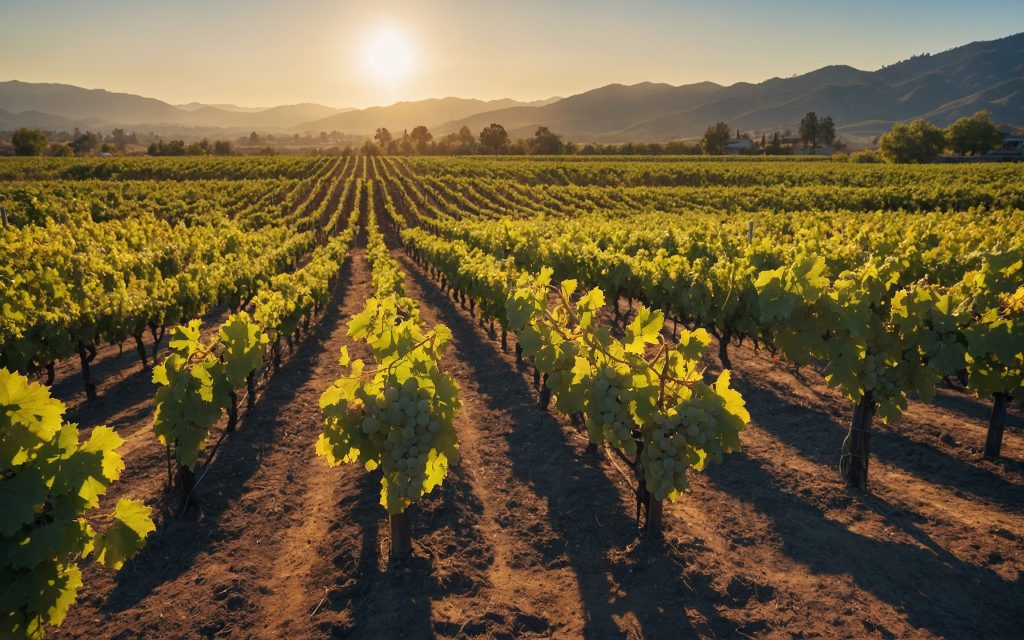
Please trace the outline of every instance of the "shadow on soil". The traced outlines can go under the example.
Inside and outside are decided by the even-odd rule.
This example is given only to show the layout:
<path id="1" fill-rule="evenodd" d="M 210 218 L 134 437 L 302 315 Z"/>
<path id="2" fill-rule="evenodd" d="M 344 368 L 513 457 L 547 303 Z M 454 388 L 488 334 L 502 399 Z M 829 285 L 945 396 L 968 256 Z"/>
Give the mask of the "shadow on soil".
<path id="1" fill-rule="evenodd" d="M 992 571 L 963 562 L 932 541 L 912 520 L 909 515 L 878 497 L 857 495 L 856 499 L 869 508 L 889 515 L 886 522 L 902 530 L 925 548 L 906 543 L 875 540 L 850 531 L 845 525 L 828 518 L 820 508 L 786 491 L 775 476 L 759 461 L 744 454 L 735 454 L 727 465 L 712 468 L 706 473 L 711 483 L 719 489 L 750 505 L 771 519 L 787 554 L 816 573 L 849 576 L 862 588 L 906 614 L 909 623 L 944 637 L 1012 637 L 1019 632 L 1019 621 L 1024 613 L 1021 582 L 1007 583 Z"/>
<path id="2" fill-rule="evenodd" d="M 701 633 L 690 625 L 685 607 L 713 601 L 714 593 L 695 593 L 682 584 L 680 573 L 669 562 L 611 562 L 609 552 L 624 549 L 636 540 L 635 522 L 623 507 L 619 491 L 600 467 L 596 455 L 588 451 L 581 457 L 569 442 L 561 426 L 548 412 L 538 409 L 524 376 L 501 358 L 498 345 L 484 340 L 469 318 L 407 259 L 402 260 L 408 274 L 422 290 L 425 301 L 438 309 L 440 318 L 454 333 L 454 348 L 470 367 L 484 402 L 492 409 L 519 417 L 517 428 L 506 435 L 513 473 L 548 502 L 552 526 L 564 543 L 558 547 L 536 548 L 545 564 L 557 562 L 564 553 L 577 578 L 583 603 L 586 637 L 622 637 L 623 627 L 639 626 L 633 631 L 641 637 L 684 637 Z M 731 628 L 709 605 L 700 610 L 716 634 L 729 633 Z M 522 630 L 536 633 L 550 630 L 543 627 Z"/>
<path id="3" fill-rule="evenodd" d="M 1017 510 L 1024 509 L 1024 493 L 1021 486 L 1009 481 L 990 470 L 911 437 L 907 433 L 876 423 L 871 442 L 871 455 L 881 461 L 899 468 L 926 481 Z M 840 422 L 835 416 L 790 402 L 790 394 L 784 385 L 760 379 L 757 385 L 751 384 L 747 376 L 740 371 L 733 380 L 747 401 L 751 415 L 755 416 L 760 427 L 794 448 L 807 458 L 819 464 L 836 468 L 847 426 L 845 419 Z M 1000 461 L 1011 470 L 1018 464 L 1014 461 Z M 984 430 L 979 427 L 979 438 L 984 438 Z"/>
<path id="4" fill-rule="evenodd" d="M 173 515 L 149 538 L 145 547 L 131 563 L 133 570 L 118 572 L 116 580 L 117 585 L 102 607 L 106 611 L 122 611 L 136 604 L 163 583 L 173 580 L 191 567 L 197 554 L 208 550 L 225 536 L 218 522 L 224 513 L 244 492 L 246 483 L 261 466 L 263 455 L 273 444 L 278 434 L 278 419 L 303 385 L 313 373 L 324 344 L 341 323 L 340 303 L 351 276 L 350 261 L 343 269 L 336 287 L 321 319 L 311 331 L 302 338 L 295 352 L 288 358 L 257 400 L 251 411 L 243 411 L 238 432 L 225 439 L 208 475 L 198 480 L 195 496 L 200 504 L 198 517 L 195 508 L 177 520 Z"/>

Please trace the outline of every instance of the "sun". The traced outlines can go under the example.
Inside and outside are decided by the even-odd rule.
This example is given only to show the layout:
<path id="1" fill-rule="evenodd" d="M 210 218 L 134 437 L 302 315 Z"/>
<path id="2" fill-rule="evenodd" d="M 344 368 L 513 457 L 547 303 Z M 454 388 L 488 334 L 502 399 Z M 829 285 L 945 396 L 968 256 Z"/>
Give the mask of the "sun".
<path id="1" fill-rule="evenodd" d="M 378 29 L 370 35 L 365 44 L 363 60 L 364 70 L 371 80 L 379 85 L 392 88 L 404 81 L 412 71 L 415 64 L 415 55 L 413 43 L 407 34 L 396 26 L 387 26 Z"/>

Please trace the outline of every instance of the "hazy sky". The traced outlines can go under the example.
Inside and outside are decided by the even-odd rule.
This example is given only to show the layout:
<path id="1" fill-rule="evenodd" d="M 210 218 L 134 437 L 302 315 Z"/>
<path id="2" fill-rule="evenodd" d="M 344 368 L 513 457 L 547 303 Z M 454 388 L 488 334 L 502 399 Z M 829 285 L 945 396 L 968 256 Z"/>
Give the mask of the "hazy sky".
<path id="1" fill-rule="evenodd" d="M 142 94 L 175 103 L 193 101 L 261 106 L 309 101 L 335 106 L 367 106 L 403 100 L 446 96 L 532 99 L 569 95 L 607 84 L 652 81 L 679 84 L 708 80 L 726 84 L 802 73 L 829 64 L 849 64 L 868 71 L 922 52 L 934 53 L 975 40 L 993 39 L 1024 31 L 1024 0 L 860 0 L 855 2 L 787 0 L 649 1 L 618 2 L 571 0 L 490 2 L 463 0 L 439 0 L 414 2 L 317 0 L 0 0 L 0 80 L 56 82 Z"/>

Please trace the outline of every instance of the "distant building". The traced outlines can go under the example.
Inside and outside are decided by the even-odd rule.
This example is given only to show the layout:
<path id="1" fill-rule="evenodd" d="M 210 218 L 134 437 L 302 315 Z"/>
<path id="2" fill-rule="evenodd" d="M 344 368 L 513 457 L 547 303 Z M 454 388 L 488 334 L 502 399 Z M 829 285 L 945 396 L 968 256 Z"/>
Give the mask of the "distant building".
<path id="1" fill-rule="evenodd" d="M 814 148 L 810 147 L 794 146 L 793 149 L 793 153 L 798 155 L 832 156 L 837 150 L 828 146 L 821 146 Z"/>
<path id="2" fill-rule="evenodd" d="M 728 153 L 740 153 L 753 150 L 755 146 L 754 142 L 748 138 L 742 138 L 729 143 L 725 147 L 725 151 Z"/>
<path id="3" fill-rule="evenodd" d="M 985 157 L 1010 160 L 1024 160 L 1024 136 L 1005 135 L 1002 146 L 985 154 Z"/>

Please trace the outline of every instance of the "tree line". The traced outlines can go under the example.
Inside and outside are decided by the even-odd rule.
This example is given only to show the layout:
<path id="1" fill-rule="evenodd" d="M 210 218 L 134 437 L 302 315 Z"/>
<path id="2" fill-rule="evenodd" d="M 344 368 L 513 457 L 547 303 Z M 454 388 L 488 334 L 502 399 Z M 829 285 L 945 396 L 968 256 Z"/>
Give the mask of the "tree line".
<path id="1" fill-rule="evenodd" d="M 89 131 L 81 132 L 76 128 L 73 134 L 61 133 L 54 136 L 59 139 L 64 138 L 66 142 L 50 142 L 45 132 L 37 129 L 22 128 L 12 133 L 11 142 L 16 155 L 31 156 L 49 155 L 58 156 L 88 155 L 96 151 L 105 152 L 123 151 L 130 144 L 138 144 L 138 137 L 136 133 L 128 133 L 123 129 L 115 128 L 110 135 L 105 137 L 101 134 Z"/>
<path id="2" fill-rule="evenodd" d="M 944 130 L 923 119 L 918 119 L 908 123 L 898 123 L 879 139 L 879 151 L 886 160 L 897 163 L 921 163 L 934 162 L 947 148 L 959 155 L 981 155 L 1001 145 L 1003 140 L 1003 134 L 993 122 L 988 111 L 982 110 L 970 116 L 961 117 Z"/>
<path id="3" fill-rule="evenodd" d="M 777 131 L 770 138 L 763 132 L 759 141 L 723 122 L 711 125 L 698 142 L 672 141 L 663 143 L 581 144 L 565 140 L 546 126 L 539 126 L 532 137 L 514 140 L 500 123 L 491 123 L 475 135 L 467 126 L 436 139 L 426 126 L 419 125 L 396 136 L 382 126 L 358 148 L 306 150 L 331 155 L 471 155 L 479 154 L 512 155 L 718 155 L 726 153 L 769 155 L 785 155 L 800 150 L 814 152 L 823 147 L 839 151 L 845 147 L 837 135 L 835 122 L 830 115 L 821 117 L 809 111 L 800 122 L 797 136 Z M 860 160 L 885 160 L 898 163 L 934 161 L 948 149 L 959 155 L 981 155 L 1001 145 L 1003 136 L 986 110 L 962 118 L 943 130 L 923 119 L 897 124 L 879 139 L 879 151 Z M 140 143 L 137 134 L 115 129 L 106 139 L 99 133 L 75 131 L 67 143 L 49 142 L 45 133 L 36 129 L 22 128 L 13 133 L 11 140 L 16 155 L 39 156 L 67 156 L 122 151 L 129 145 Z M 202 139 L 196 142 L 155 140 L 146 151 L 152 156 L 230 155 L 239 151 L 231 141 Z M 255 131 L 237 141 L 244 146 L 267 145 L 258 152 L 271 155 L 277 152 L 267 143 L 277 140 L 272 136 L 260 136 Z M 321 131 L 320 140 L 326 142 L 338 136 Z"/>
<path id="4" fill-rule="evenodd" d="M 718 122 L 707 129 L 700 141 L 699 146 L 702 153 L 706 155 L 719 155 L 729 152 L 774 155 L 785 155 L 794 151 L 795 143 L 799 142 L 805 149 L 815 151 L 821 146 L 838 149 L 842 146 L 837 137 L 835 124 L 831 116 L 820 117 L 814 112 L 808 112 L 802 119 L 799 125 L 799 136 L 795 137 L 786 132 L 774 132 L 770 139 L 762 132 L 759 145 L 749 134 L 744 134 L 737 130 L 734 139 L 730 125 L 725 122 Z"/>
<path id="5" fill-rule="evenodd" d="M 426 126 L 420 125 L 403 132 L 402 137 L 396 137 L 386 128 L 382 127 L 377 129 L 372 139 L 366 141 L 359 151 L 365 155 L 461 155 L 484 154 L 519 155 L 531 154 L 554 155 L 579 152 L 579 147 L 574 143 L 564 141 L 561 135 L 555 133 L 545 126 L 538 127 L 533 138 L 513 140 L 502 124 L 493 123 L 483 128 L 477 136 L 466 126 L 462 126 L 459 131 L 448 134 L 436 139 Z"/>

